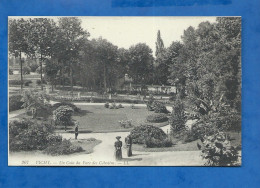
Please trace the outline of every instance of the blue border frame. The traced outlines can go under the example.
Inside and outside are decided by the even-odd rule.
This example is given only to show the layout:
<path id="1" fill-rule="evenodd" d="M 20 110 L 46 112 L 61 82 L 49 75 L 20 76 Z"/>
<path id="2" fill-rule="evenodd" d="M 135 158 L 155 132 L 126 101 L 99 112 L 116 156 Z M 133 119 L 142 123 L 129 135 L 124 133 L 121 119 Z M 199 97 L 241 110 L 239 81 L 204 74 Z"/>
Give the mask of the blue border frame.
<path id="1" fill-rule="evenodd" d="M 163 0 L 155 2 L 154 0 L 90 0 L 86 1 L 80 0 L 25 0 L 21 1 L 17 0 L 0 0 L 0 60 L 1 64 L 0 69 L 0 97 L 1 101 L 0 112 L 0 187 L 89 187 L 204 187 L 260 187 L 260 123 L 259 119 L 260 115 L 260 102 L 258 99 L 260 92 L 259 71 L 260 73 L 260 10 L 260 0 L 253 0 L 249 1 L 245 0 L 182 0 L 177 1 Z M 243 148 L 242 167 L 216 167 L 212 168 L 208 167 L 81 167 L 77 168 L 73 167 L 8 167 L 7 138 L 7 16 L 65 16 L 67 15 L 74 16 L 155 16 L 242 16 L 242 82 L 243 86 L 242 93 L 242 146 Z"/>

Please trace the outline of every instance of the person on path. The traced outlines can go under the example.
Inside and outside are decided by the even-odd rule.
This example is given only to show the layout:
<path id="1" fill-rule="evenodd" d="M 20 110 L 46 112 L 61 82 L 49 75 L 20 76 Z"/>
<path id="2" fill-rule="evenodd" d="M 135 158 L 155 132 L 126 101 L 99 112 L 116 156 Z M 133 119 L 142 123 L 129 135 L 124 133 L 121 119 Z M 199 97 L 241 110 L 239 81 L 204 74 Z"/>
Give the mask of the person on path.
<path id="1" fill-rule="evenodd" d="M 132 138 L 130 134 L 129 137 L 128 135 L 125 139 L 125 141 L 127 148 L 127 155 L 128 157 L 132 156 Z"/>
<path id="2" fill-rule="evenodd" d="M 78 133 L 78 122 L 76 122 L 75 131 L 75 138 L 77 141 Z"/>
<path id="3" fill-rule="evenodd" d="M 122 141 L 120 141 L 121 136 L 117 136 L 116 139 L 118 140 L 114 143 L 115 151 L 115 156 L 116 160 L 121 160 L 122 158 L 122 149 L 121 151 L 122 145 Z"/>

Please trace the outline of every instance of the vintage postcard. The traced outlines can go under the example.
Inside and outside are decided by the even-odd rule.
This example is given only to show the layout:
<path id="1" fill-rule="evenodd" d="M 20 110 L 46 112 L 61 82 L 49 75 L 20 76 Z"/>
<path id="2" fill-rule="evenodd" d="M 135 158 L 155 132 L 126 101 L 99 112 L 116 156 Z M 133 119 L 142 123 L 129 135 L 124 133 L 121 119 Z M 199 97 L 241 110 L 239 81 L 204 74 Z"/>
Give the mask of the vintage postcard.
<path id="1" fill-rule="evenodd" d="M 8 132 L 8 166 L 14 166 L 241 166 L 241 17 L 83 17 L 8 17 L 8 95 L 9 99 Z"/>

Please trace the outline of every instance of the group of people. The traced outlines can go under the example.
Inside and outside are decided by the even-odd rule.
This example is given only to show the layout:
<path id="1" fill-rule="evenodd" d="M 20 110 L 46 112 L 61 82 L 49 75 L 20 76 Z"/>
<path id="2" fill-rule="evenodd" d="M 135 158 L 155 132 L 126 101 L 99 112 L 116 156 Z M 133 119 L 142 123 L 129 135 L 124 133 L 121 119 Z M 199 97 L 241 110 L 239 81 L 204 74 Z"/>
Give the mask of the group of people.
<path id="1" fill-rule="evenodd" d="M 122 141 L 120 141 L 121 136 L 117 136 L 116 139 L 118 140 L 114 143 L 115 151 L 115 159 L 117 160 L 121 160 L 122 158 Z M 127 155 L 128 157 L 132 156 L 132 138 L 130 135 L 126 137 L 125 140 L 126 145 L 127 149 Z"/>

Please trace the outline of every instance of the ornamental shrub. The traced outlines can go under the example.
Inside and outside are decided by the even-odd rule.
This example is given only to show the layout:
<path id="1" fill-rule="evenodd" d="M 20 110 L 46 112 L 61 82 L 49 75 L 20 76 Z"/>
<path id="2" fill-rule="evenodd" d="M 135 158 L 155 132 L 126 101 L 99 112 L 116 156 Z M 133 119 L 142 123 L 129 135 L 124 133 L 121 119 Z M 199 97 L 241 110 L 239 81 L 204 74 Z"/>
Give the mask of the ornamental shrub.
<path id="1" fill-rule="evenodd" d="M 30 65 L 31 72 L 36 72 L 36 71 L 39 66 L 37 63 L 34 63 Z"/>
<path id="2" fill-rule="evenodd" d="M 206 160 L 206 161 L 205 165 L 214 166 L 234 166 L 239 165 L 239 154 L 238 156 L 239 147 L 234 148 L 236 147 L 231 146 L 231 143 L 227 135 L 228 134 L 226 134 L 222 132 L 217 133 L 210 136 L 205 136 L 203 140 L 202 155 L 201 153 L 202 158 Z"/>
<path id="3" fill-rule="evenodd" d="M 9 97 L 9 112 L 21 109 L 23 108 L 22 96 L 20 95 L 13 95 Z"/>
<path id="4" fill-rule="evenodd" d="M 72 108 L 74 112 L 77 112 L 78 113 L 82 110 L 75 105 L 69 102 L 62 102 L 58 103 L 53 104 L 53 106 L 52 106 L 55 111 L 58 107 L 63 106 L 68 106 Z"/>
<path id="5" fill-rule="evenodd" d="M 152 114 L 147 117 L 147 121 L 151 123 L 159 123 L 163 122 L 168 121 L 168 118 L 166 114 L 162 113 L 157 113 L 159 114 Z"/>
<path id="6" fill-rule="evenodd" d="M 61 141 L 63 142 L 57 143 L 53 145 L 48 146 L 44 151 L 44 153 L 55 156 L 60 155 L 66 155 L 74 153 L 83 151 L 82 147 L 78 146 L 74 146 L 69 140 L 64 139 L 64 140 Z"/>
<path id="7" fill-rule="evenodd" d="M 143 125 L 138 126 L 133 129 L 130 133 L 133 139 L 133 143 L 140 144 L 145 144 L 145 142 L 149 137 L 149 139 L 151 138 L 162 141 L 166 139 L 167 136 L 162 129 L 159 128 L 152 125 L 147 124 L 143 124 Z"/>
<path id="8" fill-rule="evenodd" d="M 107 101 L 104 105 L 105 108 L 109 108 L 109 103 Z"/>
<path id="9" fill-rule="evenodd" d="M 154 101 L 154 105 L 153 106 L 155 113 L 166 113 L 166 114 L 170 112 L 167 110 L 165 105 L 158 101 Z"/>
<path id="10" fill-rule="evenodd" d="M 145 147 L 150 148 L 156 148 L 167 147 L 171 147 L 173 145 L 173 141 L 172 143 L 171 139 L 167 138 L 163 140 L 160 140 L 149 137 L 149 138 L 145 140 Z"/>
<path id="11" fill-rule="evenodd" d="M 22 70 L 23 70 L 23 74 L 26 75 L 26 74 L 30 74 L 31 70 L 30 67 L 26 66 L 24 66 Z"/>
<path id="12" fill-rule="evenodd" d="M 65 128 L 65 132 L 67 127 L 68 126 L 74 124 L 72 123 L 72 119 L 71 117 L 73 113 L 73 109 L 71 107 L 67 106 L 61 106 L 59 107 L 55 110 L 53 112 L 53 119 L 55 123 L 56 124 L 63 125 Z"/>
<path id="13" fill-rule="evenodd" d="M 9 125 L 9 147 L 10 151 L 25 151 L 38 150 L 42 150 L 51 145 L 61 142 L 62 138 L 61 136 L 57 136 L 53 134 L 53 130 L 54 130 L 53 126 L 46 124 L 34 124 L 36 123 L 31 121 L 24 119 L 20 120 L 15 120 L 10 122 Z"/>
<path id="14" fill-rule="evenodd" d="M 182 101 L 180 100 L 176 100 L 174 105 L 173 106 L 173 110 L 171 114 L 171 116 L 169 120 L 170 126 L 171 124 L 171 129 L 173 133 L 181 131 L 184 131 L 186 127 L 185 122 L 186 124 L 186 117 L 184 111 L 184 105 Z"/>

